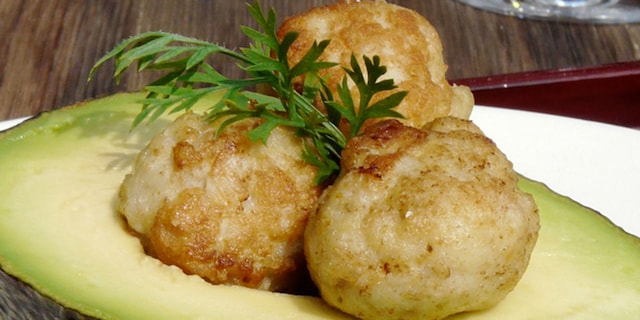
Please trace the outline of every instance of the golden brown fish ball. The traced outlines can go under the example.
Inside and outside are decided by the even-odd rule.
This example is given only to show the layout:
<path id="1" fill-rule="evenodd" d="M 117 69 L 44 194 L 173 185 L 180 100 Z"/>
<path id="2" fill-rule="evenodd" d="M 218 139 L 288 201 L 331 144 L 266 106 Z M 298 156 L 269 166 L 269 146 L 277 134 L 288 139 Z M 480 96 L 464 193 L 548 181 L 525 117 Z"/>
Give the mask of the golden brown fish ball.
<path id="1" fill-rule="evenodd" d="M 265 144 L 251 141 L 245 133 L 260 124 L 259 120 L 250 119 L 232 124 L 217 136 L 218 126 L 202 120 L 200 116 L 189 113 L 179 118 L 151 141 L 135 162 L 133 172 L 126 177 L 121 187 L 119 209 L 133 230 L 141 234 L 149 252 L 165 263 L 178 266 L 189 274 L 196 274 L 215 284 L 233 284 L 268 290 L 288 290 L 299 282 L 299 276 L 306 274 L 303 253 L 303 235 L 308 216 L 315 209 L 321 189 L 313 184 L 317 169 L 301 160 L 302 142 L 292 130 L 276 127 Z"/>
<path id="2" fill-rule="evenodd" d="M 324 300 L 343 311 L 364 319 L 440 319 L 459 312 L 489 308 L 502 300 L 516 285 L 526 269 L 539 229 L 537 208 L 531 196 L 520 191 L 516 185 L 518 178 L 504 154 L 469 121 L 453 118 L 442 118 L 434 121 L 424 130 L 408 127 L 395 120 L 387 120 L 368 127 L 363 135 L 350 141 L 343 154 L 341 174 L 334 185 L 323 192 L 317 213 L 311 215 L 305 235 L 305 252 L 310 273 Z"/>
<path id="3" fill-rule="evenodd" d="M 335 62 L 350 69 L 351 54 L 355 55 L 363 67 L 362 56 L 379 56 L 383 65 L 387 67 L 387 73 L 384 78 L 394 80 L 399 90 L 405 90 L 409 93 L 395 110 L 404 115 L 404 122 L 412 126 L 419 127 L 436 118 L 450 115 L 462 118 L 469 118 L 474 102 L 473 97 L 468 87 L 450 85 L 445 78 L 447 67 L 444 61 L 442 44 L 436 30 L 425 18 L 415 11 L 379 0 L 347 1 L 342 0 L 332 5 L 314 8 L 307 12 L 286 19 L 278 30 L 278 34 L 281 38 L 289 31 L 299 32 L 299 36 L 292 46 L 288 56 L 292 66 L 300 61 L 314 41 L 331 40 L 320 60 Z M 346 73 L 338 66 L 324 72 L 334 97 L 338 96 L 336 89 Z M 357 106 L 359 94 L 352 82 L 350 89 Z M 374 101 L 385 96 L 381 94 Z"/>

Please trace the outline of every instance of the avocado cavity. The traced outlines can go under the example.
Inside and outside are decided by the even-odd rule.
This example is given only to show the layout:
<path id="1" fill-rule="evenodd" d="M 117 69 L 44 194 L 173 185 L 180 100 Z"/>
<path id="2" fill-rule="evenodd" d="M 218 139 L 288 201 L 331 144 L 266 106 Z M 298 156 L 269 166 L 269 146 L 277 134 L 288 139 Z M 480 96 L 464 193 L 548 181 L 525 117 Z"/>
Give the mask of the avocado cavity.
<path id="1" fill-rule="evenodd" d="M 241 319 L 345 319 L 349 317 L 329 307 L 317 297 L 273 293 L 233 286 L 215 286 L 146 255 L 138 239 L 130 233 L 115 210 L 118 189 L 135 156 L 151 137 L 171 120 L 166 118 L 130 131 L 131 122 L 140 107 L 136 102 L 143 96 L 134 94 L 119 94 L 110 97 L 44 114 L 0 135 L 0 265 L 3 270 L 65 307 L 93 317 L 108 319 L 179 319 L 202 318 Z M 640 239 L 628 234 L 597 213 L 553 192 L 541 184 L 522 177 L 519 187 L 533 195 L 539 207 L 542 228 L 527 271 L 518 286 L 496 307 L 485 311 L 456 315 L 453 319 L 581 319 L 634 318 L 640 311 Z"/>

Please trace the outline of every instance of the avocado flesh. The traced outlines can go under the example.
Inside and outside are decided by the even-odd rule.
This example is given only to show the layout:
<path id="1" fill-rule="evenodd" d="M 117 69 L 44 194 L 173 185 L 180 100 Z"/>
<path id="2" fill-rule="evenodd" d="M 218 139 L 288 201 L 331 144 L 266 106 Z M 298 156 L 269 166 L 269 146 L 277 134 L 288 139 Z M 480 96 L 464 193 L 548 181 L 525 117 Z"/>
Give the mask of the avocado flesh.
<path id="1" fill-rule="evenodd" d="M 214 286 L 195 276 L 187 276 L 177 268 L 165 265 L 145 254 L 137 238 L 127 233 L 122 220 L 115 211 L 117 191 L 135 156 L 151 136 L 163 128 L 170 120 L 165 118 L 129 132 L 132 119 L 140 108 L 135 102 L 143 96 L 131 94 L 121 94 L 44 114 L 0 135 L 0 267 L 64 306 L 93 317 L 109 319 L 179 319 L 202 318 L 231 319 L 337 319 L 348 317 L 328 307 L 319 298 L 272 293 L 232 286 Z M 454 319 L 626 319 L 635 317 L 640 311 L 640 239 L 626 233 L 595 212 L 551 191 L 541 184 L 522 177 L 519 187 L 533 195 L 540 209 L 542 227 L 528 270 L 514 291 L 496 307 L 485 311 L 460 314 Z"/>

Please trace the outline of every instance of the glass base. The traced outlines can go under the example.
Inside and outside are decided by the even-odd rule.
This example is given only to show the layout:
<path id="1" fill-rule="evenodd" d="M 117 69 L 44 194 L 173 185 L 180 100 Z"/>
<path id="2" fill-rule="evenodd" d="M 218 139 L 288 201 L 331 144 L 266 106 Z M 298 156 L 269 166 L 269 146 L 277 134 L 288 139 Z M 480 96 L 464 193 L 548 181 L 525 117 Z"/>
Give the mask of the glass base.
<path id="1" fill-rule="evenodd" d="M 554 1 L 542 0 L 458 0 L 461 2 L 474 7 L 502 14 L 520 17 L 520 18 L 551 19 L 561 21 L 586 22 L 593 23 L 635 23 L 640 22 L 640 0 L 617 1 L 613 0 L 607 1 L 569 1 L 571 0 L 557 1 L 556 5 L 549 3 Z"/>

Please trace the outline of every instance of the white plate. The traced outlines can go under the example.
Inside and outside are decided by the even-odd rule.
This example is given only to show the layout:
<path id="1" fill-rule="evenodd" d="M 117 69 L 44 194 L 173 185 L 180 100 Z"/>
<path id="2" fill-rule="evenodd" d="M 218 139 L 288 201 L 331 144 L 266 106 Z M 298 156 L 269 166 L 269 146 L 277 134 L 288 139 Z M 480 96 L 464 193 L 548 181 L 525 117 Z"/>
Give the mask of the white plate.
<path id="1" fill-rule="evenodd" d="M 474 111 L 471 118 L 492 139 L 514 164 L 516 171 L 532 179 L 543 182 L 558 193 L 568 196 L 584 205 L 597 210 L 630 233 L 640 236 L 640 131 L 606 124 L 543 114 L 482 106 L 477 106 Z M 24 120 L 25 118 L 0 122 L 0 130 L 9 128 Z"/>
<path id="2" fill-rule="evenodd" d="M 0 131 L 5 130 L 12 127 L 17 125 L 22 122 L 29 118 L 27 117 L 23 118 L 21 118 L 10 120 L 4 121 L 0 121 Z"/>
<path id="3" fill-rule="evenodd" d="M 471 118 L 492 139 L 514 164 L 516 171 L 532 179 L 543 182 L 556 192 L 570 197 L 576 201 L 601 213 L 630 233 L 640 236 L 640 131 L 632 129 L 595 122 L 538 113 L 487 107 L 475 107 Z"/>

